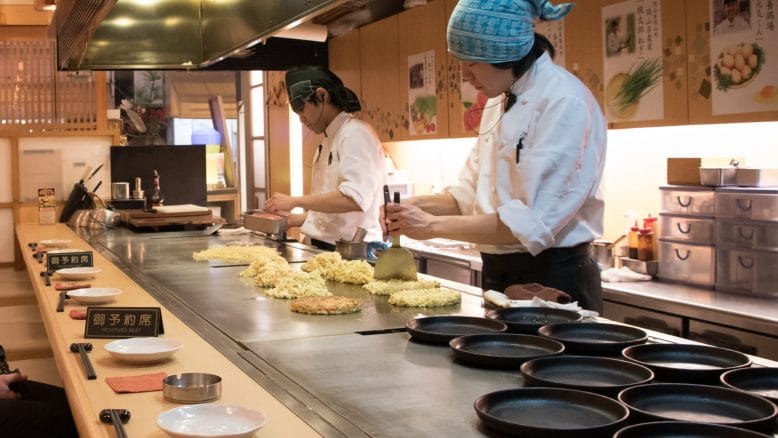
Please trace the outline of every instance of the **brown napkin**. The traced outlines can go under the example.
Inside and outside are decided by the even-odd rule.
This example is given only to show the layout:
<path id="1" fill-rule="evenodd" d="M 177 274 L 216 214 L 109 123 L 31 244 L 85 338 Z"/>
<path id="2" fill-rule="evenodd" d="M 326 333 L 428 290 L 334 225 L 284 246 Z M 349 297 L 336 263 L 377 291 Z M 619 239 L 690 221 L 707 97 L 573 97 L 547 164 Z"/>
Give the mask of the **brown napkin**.
<path id="1" fill-rule="evenodd" d="M 571 297 L 566 293 L 557 289 L 544 286 L 537 283 L 531 283 L 527 284 L 516 284 L 506 287 L 504 294 L 509 298 L 515 300 L 530 300 L 535 297 L 551 302 L 556 302 L 562 304 L 566 304 L 571 302 Z"/>
<path id="2" fill-rule="evenodd" d="M 133 393 L 140 392 L 159 391 L 163 389 L 163 380 L 167 375 L 164 371 L 159 373 L 139 375 L 137 376 L 115 377 L 109 377 L 105 379 L 106 383 L 117 393 Z"/>

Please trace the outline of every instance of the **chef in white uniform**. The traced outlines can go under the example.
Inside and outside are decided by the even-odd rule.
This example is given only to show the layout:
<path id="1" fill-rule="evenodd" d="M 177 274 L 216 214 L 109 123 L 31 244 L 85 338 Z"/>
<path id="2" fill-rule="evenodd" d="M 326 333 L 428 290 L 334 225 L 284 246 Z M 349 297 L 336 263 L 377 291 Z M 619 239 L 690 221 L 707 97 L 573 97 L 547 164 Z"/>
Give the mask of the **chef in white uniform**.
<path id="1" fill-rule="evenodd" d="M 336 240 L 351 240 L 358 226 L 367 231 L 366 241 L 380 240 L 382 233 L 379 221 L 379 210 L 383 205 L 383 185 L 387 182 L 384 167 L 383 148 L 373 128 L 365 122 L 353 117 L 352 113 L 362 109 L 355 93 L 344 86 L 340 78 L 326 68 L 313 66 L 289 69 L 285 77 L 290 104 L 302 123 L 315 133 L 325 135 L 324 142 L 314 151 L 310 195 L 292 197 L 286 194 L 276 193 L 265 202 L 266 211 L 287 213 L 298 206 L 306 211 L 302 214 L 289 214 L 287 223 L 290 227 L 301 226 L 301 231 L 310 243 L 322 249 L 334 250 Z"/>
<path id="2" fill-rule="evenodd" d="M 553 5 L 546 0 L 460 0 L 452 13 L 447 30 L 448 49 L 461 63 L 463 79 L 490 98 L 484 108 L 477 141 L 455 185 L 436 195 L 415 197 L 402 204 L 389 204 L 384 224 L 386 233 L 401 233 L 415 239 L 439 237 L 475 243 L 483 256 L 482 288 L 503 291 L 511 284 L 538 283 L 564 291 L 583 307 L 602 312 L 602 293 L 598 267 L 590 253 L 590 242 L 601 235 L 603 227 L 603 203 L 599 190 L 605 160 L 606 142 L 606 123 L 596 101 L 589 91 L 576 77 L 552 62 L 553 47 L 547 39 L 534 32 L 534 19 L 556 20 L 567 14 L 573 4 Z"/>

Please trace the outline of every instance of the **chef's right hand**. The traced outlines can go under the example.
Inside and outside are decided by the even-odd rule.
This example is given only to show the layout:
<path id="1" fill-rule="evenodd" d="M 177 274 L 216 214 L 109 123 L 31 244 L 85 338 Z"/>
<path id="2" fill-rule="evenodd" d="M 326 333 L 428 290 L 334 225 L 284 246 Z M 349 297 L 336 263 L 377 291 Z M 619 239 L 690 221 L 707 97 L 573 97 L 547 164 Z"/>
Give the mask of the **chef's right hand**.
<path id="1" fill-rule="evenodd" d="M 295 203 L 294 198 L 286 194 L 278 193 L 274 193 L 270 198 L 266 200 L 265 205 L 265 210 L 271 212 L 289 212 L 296 207 Z"/>
<path id="2" fill-rule="evenodd" d="M 16 373 L 4 374 L 0 375 L 0 399 L 6 399 L 11 400 L 18 399 L 22 396 L 16 392 L 10 389 L 10 385 L 14 383 L 26 381 L 27 376 L 17 372 Z"/>
<path id="3" fill-rule="evenodd" d="M 401 234 L 416 240 L 425 240 L 434 237 L 432 233 L 432 224 L 435 216 L 425 212 L 420 208 L 408 203 L 403 204 L 389 203 L 386 207 L 387 218 L 382 224 L 384 231 L 384 238 L 389 234 L 393 236 Z"/>

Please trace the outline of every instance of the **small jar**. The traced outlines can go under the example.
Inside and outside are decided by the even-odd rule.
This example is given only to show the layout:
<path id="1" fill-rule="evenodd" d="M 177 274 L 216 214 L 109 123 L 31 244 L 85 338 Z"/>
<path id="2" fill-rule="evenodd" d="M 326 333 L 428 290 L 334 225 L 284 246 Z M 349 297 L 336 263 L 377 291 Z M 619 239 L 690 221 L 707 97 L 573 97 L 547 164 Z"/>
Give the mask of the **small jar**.
<path id="1" fill-rule="evenodd" d="M 639 228 L 636 221 L 634 226 L 631 227 L 628 236 L 628 257 L 631 259 L 638 259 L 638 242 Z"/>
<path id="2" fill-rule="evenodd" d="M 654 236 L 653 231 L 649 228 L 641 228 L 638 233 L 638 243 L 637 256 L 638 260 L 645 261 L 649 261 L 654 260 Z"/>

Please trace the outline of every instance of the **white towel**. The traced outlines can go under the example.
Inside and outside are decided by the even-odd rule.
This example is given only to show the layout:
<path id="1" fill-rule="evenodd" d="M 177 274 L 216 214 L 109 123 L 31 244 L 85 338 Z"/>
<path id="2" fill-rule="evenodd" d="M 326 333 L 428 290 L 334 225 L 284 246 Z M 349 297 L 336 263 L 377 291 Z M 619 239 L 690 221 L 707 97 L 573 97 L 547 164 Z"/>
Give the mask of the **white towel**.
<path id="1" fill-rule="evenodd" d="M 530 300 L 512 300 L 502 293 L 494 290 L 486 290 L 483 295 L 485 300 L 498 307 L 547 307 L 575 311 L 579 313 L 585 318 L 594 318 L 598 316 L 597 312 L 585 309 L 579 306 L 577 301 L 565 304 L 549 301 L 536 297 Z"/>
<path id="2" fill-rule="evenodd" d="M 627 266 L 623 266 L 620 268 L 610 268 L 601 272 L 601 280 L 608 282 L 620 282 L 643 281 L 648 281 L 653 278 L 649 275 L 643 274 L 632 271 Z"/>

